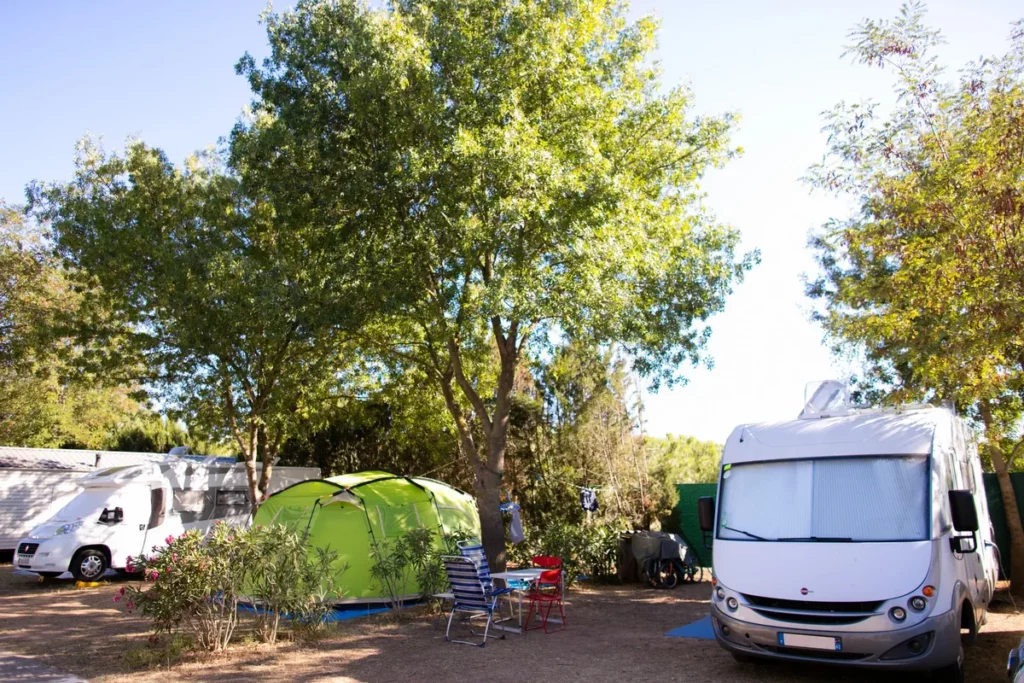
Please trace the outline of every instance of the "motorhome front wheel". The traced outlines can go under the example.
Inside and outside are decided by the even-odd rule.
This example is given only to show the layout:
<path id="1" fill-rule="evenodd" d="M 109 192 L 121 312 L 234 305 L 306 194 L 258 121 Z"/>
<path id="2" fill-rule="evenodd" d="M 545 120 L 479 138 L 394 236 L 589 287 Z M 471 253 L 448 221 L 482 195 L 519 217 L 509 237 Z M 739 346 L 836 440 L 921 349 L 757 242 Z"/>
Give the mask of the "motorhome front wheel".
<path id="1" fill-rule="evenodd" d="M 101 551 L 93 549 L 87 549 L 78 552 L 72 562 L 70 570 L 76 580 L 85 582 L 96 581 L 104 575 L 108 567 L 108 563 L 105 555 Z"/>

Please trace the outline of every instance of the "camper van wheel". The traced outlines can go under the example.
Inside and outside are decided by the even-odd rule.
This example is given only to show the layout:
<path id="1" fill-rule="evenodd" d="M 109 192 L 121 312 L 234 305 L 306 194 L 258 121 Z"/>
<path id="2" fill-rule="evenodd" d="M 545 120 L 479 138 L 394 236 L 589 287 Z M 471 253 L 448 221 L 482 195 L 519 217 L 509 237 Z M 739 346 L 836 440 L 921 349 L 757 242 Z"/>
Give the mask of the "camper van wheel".
<path id="1" fill-rule="evenodd" d="M 933 671 L 931 679 L 937 683 L 964 683 L 965 677 L 963 660 L 964 660 L 963 646 L 961 644 L 958 660 L 940 669 Z"/>
<path id="2" fill-rule="evenodd" d="M 107 559 L 105 555 L 102 551 L 95 549 L 86 549 L 78 552 L 72 561 L 70 571 L 76 580 L 86 582 L 96 581 L 104 575 L 108 567 Z"/>

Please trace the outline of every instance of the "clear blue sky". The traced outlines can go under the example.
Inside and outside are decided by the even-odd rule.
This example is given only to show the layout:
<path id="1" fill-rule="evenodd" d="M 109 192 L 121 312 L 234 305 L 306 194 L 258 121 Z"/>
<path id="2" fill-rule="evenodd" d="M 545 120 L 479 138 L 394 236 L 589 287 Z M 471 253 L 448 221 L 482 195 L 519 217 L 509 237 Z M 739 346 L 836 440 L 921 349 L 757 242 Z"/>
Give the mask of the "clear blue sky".
<path id="1" fill-rule="evenodd" d="M 722 442 L 736 423 L 789 418 L 800 411 L 804 382 L 840 375 L 846 368 L 832 359 L 818 329 L 810 323 L 800 275 L 814 270 L 805 245 L 808 231 L 848 209 L 836 199 L 808 192 L 798 179 L 824 152 L 820 113 L 842 99 L 891 101 L 890 81 L 885 74 L 839 59 L 847 32 L 860 18 L 895 16 L 897 1 L 823 2 L 819 0 L 704 2 L 676 0 L 635 1 L 633 13 L 654 13 L 662 19 L 660 58 L 667 84 L 686 82 L 693 87 L 698 112 L 734 111 L 743 117 L 735 141 L 745 148 L 745 156 L 707 179 L 708 203 L 721 219 L 741 229 L 746 247 L 762 249 L 762 262 L 730 298 L 725 312 L 713 320 L 713 370 L 686 370 L 690 384 L 646 399 L 648 433 L 689 434 Z M 249 99 L 248 87 L 233 71 L 234 62 L 247 50 L 259 59 L 266 51 L 264 31 L 257 21 L 263 0 L 180 1 L 173 3 L 62 1 L 0 4 L 0 198 L 20 203 L 28 180 L 69 180 L 75 141 L 88 131 L 116 147 L 132 134 L 164 149 L 176 162 L 225 135 Z M 943 58 L 954 68 L 977 56 L 1004 51 L 1010 22 L 1024 15 L 1024 5 L 1009 0 L 964 2 L 931 2 L 929 20 L 947 34 Z"/>

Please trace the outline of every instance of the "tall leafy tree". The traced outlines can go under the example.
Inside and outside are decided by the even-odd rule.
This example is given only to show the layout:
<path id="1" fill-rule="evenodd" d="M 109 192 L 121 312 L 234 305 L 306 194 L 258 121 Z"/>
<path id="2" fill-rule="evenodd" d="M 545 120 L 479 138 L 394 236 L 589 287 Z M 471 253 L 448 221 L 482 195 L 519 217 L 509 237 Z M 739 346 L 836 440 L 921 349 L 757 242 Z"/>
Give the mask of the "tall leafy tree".
<path id="1" fill-rule="evenodd" d="M 361 298 L 352 295 L 350 270 L 337 265 L 336 249 L 328 249 L 305 225 L 275 211 L 271 203 L 248 187 L 212 153 L 191 157 L 182 169 L 172 164 L 161 151 L 134 141 L 123 154 L 108 153 L 86 140 L 80 147 L 72 183 L 34 186 L 29 191 L 33 215 L 52 230 L 56 248 L 82 289 L 99 285 L 99 300 L 129 332 L 126 349 L 144 359 L 145 373 L 139 376 L 157 391 L 165 404 L 203 430 L 232 439 L 245 460 L 253 500 L 265 494 L 278 449 L 300 420 L 307 419 L 335 398 L 344 368 L 344 335 Z M 99 361 L 101 366 L 119 367 L 124 359 L 117 355 Z M 98 330 L 87 325 L 77 331 L 85 339 Z M 262 458 L 262 474 L 257 478 L 255 463 Z"/>
<path id="2" fill-rule="evenodd" d="M 1024 408 L 1024 114 L 1024 21 L 1013 25 L 1008 53 L 969 64 L 954 81 L 947 78 L 933 53 L 941 34 L 925 25 L 922 5 L 908 4 L 894 21 L 866 21 L 853 31 L 849 53 L 857 62 L 889 70 L 895 77 L 896 107 L 883 116 L 876 103 L 841 104 L 827 114 L 828 149 L 824 162 L 810 171 L 812 185 L 849 196 L 859 205 L 853 217 L 831 221 L 811 239 L 821 267 L 821 277 L 809 283 L 809 294 L 824 302 L 819 317 L 838 344 L 863 351 L 868 365 L 863 387 L 892 400 L 952 400 L 960 411 L 984 425 L 987 452 L 998 477 L 1012 538 L 1012 582 L 1016 593 L 1024 593 L 1024 535 L 1009 474 L 1024 446 L 1017 428 Z"/>
<path id="3" fill-rule="evenodd" d="M 283 210 L 317 224 L 360 236 L 351 252 L 402 305 L 364 332 L 366 346 L 420 365 L 439 389 L 458 430 L 462 452 L 472 463 L 486 550 L 494 565 L 504 566 L 503 526 L 498 507 L 517 367 L 532 346 L 541 358 L 545 347 L 567 338 L 620 343 L 637 371 L 658 380 L 674 380 L 681 362 L 703 360 L 710 316 L 721 309 L 728 291 L 753 260 L 733 254 L 738 233 L 717 223 L 700 202 L 699 178 L 736 154 L 728 139 L 732 116 L 694 116 L 691 94 L 684 88 L 663 89 L 653 55 L 656 25 L 652 19 L 627 22 L 625 4 L 616 0 L 393 0 L 378 10 L 356 0 L 300 1 L 292 12 L 266 17 L 271 53 L 261 66 L 247 55 L 237 66 L 255 92 L 253 120 L 236 128 L 232 142 L 234 163 Z"/>
<path id="4" fill-rule="evenodd" d="M 95 346 L 80 343 L 68 333 L 70 323 L 83 314 L 83 293 L 75 290 L 65 272 L 53 257 L 42 230 L 26 219 L 21 208 L 0 204 L 0 444 L 39 447 L 105 447 L 112 431 L 139 410 L 132 386 L 106 381 L 90 369 L 89 359 L 97 350 Z M 116 337 L 108 337 L 107 342 L 118 344 Z"/>

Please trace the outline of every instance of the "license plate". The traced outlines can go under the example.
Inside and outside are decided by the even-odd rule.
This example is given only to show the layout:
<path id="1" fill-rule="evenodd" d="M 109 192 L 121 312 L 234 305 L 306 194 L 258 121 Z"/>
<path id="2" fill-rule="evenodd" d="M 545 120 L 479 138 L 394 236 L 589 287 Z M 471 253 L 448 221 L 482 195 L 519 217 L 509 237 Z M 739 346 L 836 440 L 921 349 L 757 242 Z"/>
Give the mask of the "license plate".
<path id="1" fill-rule="evenodd" d="M 841 643 L 841 639 L 837 637 L 814 636 L 808 635 L 784 633 L 779 632 L 778 637 L 779 645 L 785 647 L 838 651 L 842 650 Z"/>

